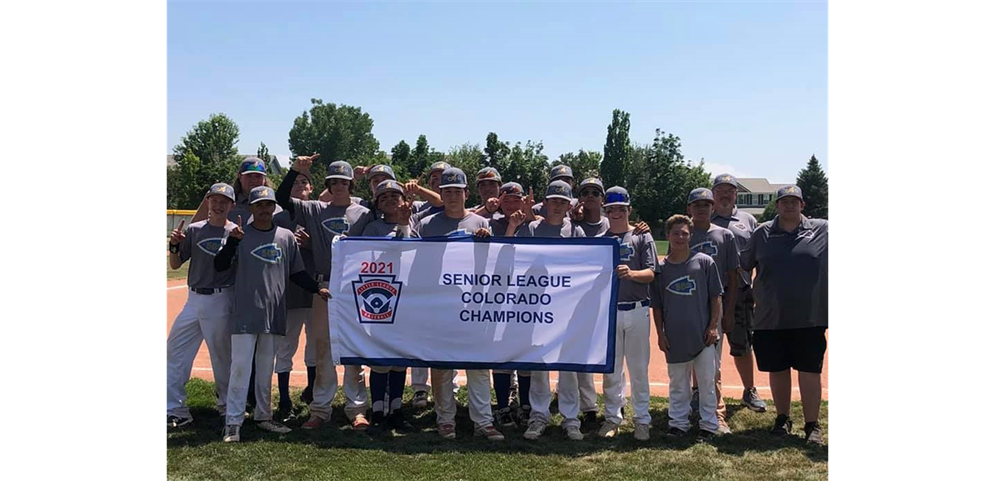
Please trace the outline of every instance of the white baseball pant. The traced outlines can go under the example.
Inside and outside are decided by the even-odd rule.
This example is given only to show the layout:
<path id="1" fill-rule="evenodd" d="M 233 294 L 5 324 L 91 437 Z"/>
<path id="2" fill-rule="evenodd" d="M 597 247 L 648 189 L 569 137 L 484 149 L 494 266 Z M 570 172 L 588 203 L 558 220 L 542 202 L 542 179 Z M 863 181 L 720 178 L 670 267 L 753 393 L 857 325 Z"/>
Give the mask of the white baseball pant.
<path id="1" fill-rule="evenodd" d="M 272 375 L 275 361 L 276 335 L 270 334 L 235 334 L 231 336 L 232 352 L 232 363 L 228 389 L 228 401 L 226 415 L 226 425 L 241 425 L 244 419 L 245 405 L 249 386 L 249 382 L 254 356 L 257 374 L 271 373 L 267 375 L 257 375 L 255 381 L 255 392 L 256 402 L 253 419 L 257 421 L 272 420 Z"/>
<path id="2" fill-rule="evenodd" d="M 649 424 L 652 420 L 649 412 L 650 398 L 650 390 L 648 376 L 648 368 L 650 357 L 649 337 L 650 333 L 649 307 L 638 306 L 634 309 L 626 311 L 617 311 L 617 318 L 615 352 L 615 370 L 611 373 L 604 374 L 603 381 L 606 420 L 618 424 L 622 422 L 622 409 L 625 404 L 625 372 L 622 365 L 628 370 L 630 383 L 632 387 L 632 396 L 635 413 L 634 419 L 636 423 Z"/>
<path id="3" fill-rule="evenodd" d="M 316 374 L 312 393 L 313 399 L 309 406 L 311 414 L 326 421 L 330 419 L 332 412 L 332 401 L 336 393 L 338 384 L 338 378 L 332 358 L 328 320 L 328 303 L 315 293 L 313 299 L 310 322 L 308 326 L 308 333 L 309 341 L 313 334 L 314 341 Z M 319 287 L 328 288 L 328 282 L 321 282 Z"/>
<path id="4" fill-rule="evenodd" d="M 357 415 L 364 415 L 369 407 L 369 395 L 366 384 L 365 373 L 363 366 L 357 365 L 345 365 L 342 383 L 343 391 L 345 399 L 344 411 L 350 421 L 354 420 Z"/>
<path id="5" fill-rule="evenodd" d="M 167 341 L 167 414 L 185 418 L 192 417 L 188 408 L 185 404 L 186 396 L 185 385 L 189 380 L 194 361 L 202 341 L 206 341 L 211 360 L 211 364 L 215 380 L 218 410 L 223 412 L 226 404 L 231 361 L 231 335 L 230 310 L 233 297 L 233 290 L 228 288 L 219 293 L 204 295 L 190 291 L 185 305 L 171 326 Z"/>
<path id="6" fill-rule="evenodd" d="M 589 412 L 598 410 L 597 403 L 597 393 L 593 373 L 581 373 L 577 373 L 579 396 L 579 406 L 580 412 Z"/>
<path id="7" fill-rule="evenodd" d="M 563 415 L 564 419 L 561 425 L 564 429 L 571 425 L 580 427 L 579 412 L 579 392 L 576 372 L 566 372 L 560 371 L 558 375 L 557 393 L 559 412 Z M 548 424 L 550 420 L 550 405 L 552 398 L 549 375 L 549 371 L 531 371 L 531 384 L 529 396 L 531 411 L 530 421 L 540 420 Z"/>
<path id="8" fill-rule="evenodd" d="M 490 372 L 486 370 L 467 370 L 468 401 L 470 417 L 476 427 L 484 427 L 492 424 L 493 420 L 491 405 L 491 395 Z M 455 418 L 457 407 L 454 387 L 454 370 L 431 368 L 431 384 L 434 401 L 434 407 L 437 418 L 437 424 L 455 424 Z"/>
<path id="9" fill-rule="evenodd" d="M 680 363 L 668 363 L 670 405 L 669 410 L 669 426 L 674 427 L 686 432 L 690 429 L 691 425 L 689 418 L 692 393 L 690 376 L 693 368 L 699 387 L 699 400 L 700 428 L 715 433 L 718 429 L 718 423 L 716 411 L 717 403 L 714 385 L 715 367 L 715 345 L 704 348 L 692 361 Z"/>
<path id="10" fill-rule="evenodd" d="M 308 319 L 311 313 L 311 308 L 301 308 L 287 310 L 287 331 L 285 336 L 278 336 L 277 341 L 275 371 L 278 373 L 291 372 L 293 368 L 293 358 L 297 351 L 299 346 L 299 341 L 301 332 L 305 324 L 309 323 Z M 307 339 L 305 349 L 305 357 L 307 357 L 307 347 L 314 343 Z"/>

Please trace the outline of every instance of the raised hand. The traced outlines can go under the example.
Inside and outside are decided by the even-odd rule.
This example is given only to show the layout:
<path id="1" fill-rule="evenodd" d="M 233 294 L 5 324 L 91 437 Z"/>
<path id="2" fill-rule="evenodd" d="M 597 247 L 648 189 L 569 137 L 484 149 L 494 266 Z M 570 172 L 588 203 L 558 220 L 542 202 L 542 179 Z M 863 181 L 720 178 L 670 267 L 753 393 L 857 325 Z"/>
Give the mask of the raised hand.
<path id="1" fill-rule="evenodd" d="M 244 232 L 242 228 L 242 219 L 240 215 L 237 218 L 237 225 L 233 230 L 229 232 L 229 236 L 239 240 L 242 240 L 244 236 Z"/>
<path id="2" fill-rule="evenodd" d="M 421 187 L 417 180 L 410 180 L 402 185 L 405 192 L 405 197 L 409 202 L 413 200 L 420 192 Z"/>
<path id="3" fill-rule="evenodd" d="M 403 226 L 409 224 L 412 212 L 411 203 L 403 200 L 402 203 L 397 207 L 398 224 Z"/>
<path id="4" fill-rule="evenodd" d="M 310 156 L 297 156 L 294 162 L 291 167 L 294 170 L 301 173 L 305 173 L 309 172 L 312 165 L 314 161 L 318 159 L 321 155 L 316 153 Z"/>
<path id="5" fill-rule="evenodd" d="M 583 203 L 582 205 L 579 201 L 576 206 L 570 210 L 569 215 L 572 221 L 578 222 L 583 220 L 584 218 Z"/>
<path id="6" fill-rule="evenodd" d="M 534 215 L 533 209 L 535 202 L 533 192 L 533 188 L 530 186 L 528 195 L 525 199 L 524 211 L 526 215 L 526 218 L 528 221 L 541 220 L 541 217 Z"/>
<path id="7" fill-rule="evenodd" d="M 309 234 L 307 233 L 305 229 L 300 229 L 295 232 L 295 236 L 299 245 L 303 248 L 310 248 L 311 243 Z"/>
<path id="8" fill-rule="evenodd" d="M 526 220 L 526 215 L 523 211 L 519 210 L 512 213 L 508 218 L 509 225 L 517 229 L 517 227 L 523 224 Z"/>
<path id="9" fill-rule="evenodd" d="M 490 198 L 486 200 L 485 207 L 488 213 L 492 213 L 497 212 L 507 193 L 502 193 L 499 198 Z"/>
<path id="10" fill-rule="evenodd" d="M 363 178 L 369 169 L 371 167 L 365 166 L 357 166 L 353 168 L 353 174 L 354 174 L 353 178 L 357 180 Z"/>
<path id="11" fill-rule="evenodd" d="M 185 223 L 185 219 L 183 219 L 177 228 L 172 231 L 170 237 L 170 244 L 177 245 L 181 244 L 185 238 L 185 234 L 183 228 Z"/>

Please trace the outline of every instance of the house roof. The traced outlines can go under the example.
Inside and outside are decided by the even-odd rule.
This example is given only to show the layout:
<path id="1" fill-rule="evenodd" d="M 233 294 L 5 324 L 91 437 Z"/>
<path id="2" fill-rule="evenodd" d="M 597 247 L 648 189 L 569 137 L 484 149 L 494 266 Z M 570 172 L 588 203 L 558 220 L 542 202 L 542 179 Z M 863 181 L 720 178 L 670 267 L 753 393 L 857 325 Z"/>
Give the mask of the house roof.
<path id="1" fill-rule="evenodd" d="M 764 193 L 773 193 L 782 187 L 792 184 L 771 183 L 765 178 L 737 178 L 741 192 Z"/>
<path id="2" fill-rule="evenodd" d="M 289 156 L 281 156 L 271 155 L 272 159 L 267 166 L 270 170 L 281 172 L 284 170 L 283 164 L 281 162 L 281 158 L 286 161 L 289 166 L 290 163 Z M 167 168 L 172 167 L 177 165 L 174 155 L 167 154 Z M 257 156 L 254 154 L 239 154 L 243 159 Z"/>

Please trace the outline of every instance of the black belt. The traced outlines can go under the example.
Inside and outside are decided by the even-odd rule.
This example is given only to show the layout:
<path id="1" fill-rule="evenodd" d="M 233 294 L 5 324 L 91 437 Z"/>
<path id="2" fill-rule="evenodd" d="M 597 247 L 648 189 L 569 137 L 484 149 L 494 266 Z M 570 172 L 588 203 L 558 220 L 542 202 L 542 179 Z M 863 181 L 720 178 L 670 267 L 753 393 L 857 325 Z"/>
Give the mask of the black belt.
<path id="1" fill-rule="evenodd" d="M 323 282 L 327 280 L 326 276 L 325 276 L 321 274 L 316 274 L 315 277 L 315 281 L 319 283 Z"/>
<path id="2" fill-rule="evenodd" d="M 651 304 L 649 300 L 644 300 L 640 301 L 619 303 L 617 305 L 617 311 L 627 311 L 635 309 L 637 307 L 647 307 Z"/>
<path id="3" fill-rule="evenodd" d="M 231 287 L 222 287 L 220 288 L 191 288 L 191 292 L 192 291 L 198 294 L 205 295 L 211 295 L 215 293 L 220 293 L 230 288 Z"/>

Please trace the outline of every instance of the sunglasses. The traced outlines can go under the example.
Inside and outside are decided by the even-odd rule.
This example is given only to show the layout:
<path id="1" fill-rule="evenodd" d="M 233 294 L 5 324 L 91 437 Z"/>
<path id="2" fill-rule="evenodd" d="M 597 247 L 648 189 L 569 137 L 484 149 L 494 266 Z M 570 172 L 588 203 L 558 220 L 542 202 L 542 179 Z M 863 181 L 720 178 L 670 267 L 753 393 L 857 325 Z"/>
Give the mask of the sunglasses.
<path id="1" fill-rule="evenodd" d="M 580 192 L 580 196 L 583 197 L 601 197 L 602 195 L 601 191 L 595 190 L 585 190 Z"/>

